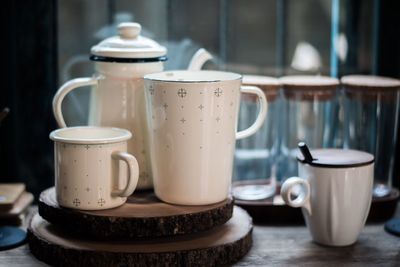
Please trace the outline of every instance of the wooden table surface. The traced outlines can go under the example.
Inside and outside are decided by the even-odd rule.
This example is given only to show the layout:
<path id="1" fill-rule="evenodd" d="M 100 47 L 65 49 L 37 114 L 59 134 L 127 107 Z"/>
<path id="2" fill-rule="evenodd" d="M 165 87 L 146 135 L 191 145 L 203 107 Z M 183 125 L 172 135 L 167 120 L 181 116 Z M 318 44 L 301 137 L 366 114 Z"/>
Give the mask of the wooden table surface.
<path id="1" fill-rule="evenodd" d="M 387 233 L 383 230 L 383 224 L 369 224 L 363 230 L 356 244 L 352 246 L 340 248 L 323 247 L 312 242 L 308 231 L 305 226 L 281 226 L 255 225 L 253 233 L 253 246 L 249 253 L 239 262 L 234 266 L 321 266 L 325 267 L 330 266 L 400 266 L 400 238 Z M 32 267 L 41 266 L 48 266 L 35 258 L 29 251 L 28 244 L 24 246 L 6 251 L 0 251 L 0 266 L 28 266 Z M 400 218 L 400 207 L 398 206 L 396 214 Z"/>

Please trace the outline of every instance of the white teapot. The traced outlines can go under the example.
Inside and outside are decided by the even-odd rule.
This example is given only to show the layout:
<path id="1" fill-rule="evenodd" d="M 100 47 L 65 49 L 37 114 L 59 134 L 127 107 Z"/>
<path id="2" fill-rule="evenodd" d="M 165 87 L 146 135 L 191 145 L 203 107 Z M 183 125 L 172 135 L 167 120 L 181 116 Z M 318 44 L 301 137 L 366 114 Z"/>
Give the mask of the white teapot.
<path id="1" fill-rule="evenodd" d="M 154 41 L 140 35 L 141 27 L 138 23 L 127 22 L 119 24 L 118 29 L 119 35 L 106 39 L 91 48 L 91 60 L 95 62 L 96 73 L 92 77 L 72 79 L 60 87 L 53 99 L 53 112 L 59 127 L 66 127 L 61 108 L 64 97 L 70 92 L 78 87 L 89 86 L 95 87 L 90 97 L 89 120 L 89 125 L 98 126 L 109 126 L 127 129 L 132 132 L 133 136 L 128 143 L 128 152 L 135 156 L 139 164 L 140 174 L 139 178 L 138 189 L 145 189 L 152 188 L 152 176 L 147 137 L 148 133 L 144 92 L 143 75 L 163 71 L 163 62 L 167 60 L 167 49 Z M 199 68 L 212 56 L 201 48 L 194 56 L 188 68 L 194 69 Z"/>

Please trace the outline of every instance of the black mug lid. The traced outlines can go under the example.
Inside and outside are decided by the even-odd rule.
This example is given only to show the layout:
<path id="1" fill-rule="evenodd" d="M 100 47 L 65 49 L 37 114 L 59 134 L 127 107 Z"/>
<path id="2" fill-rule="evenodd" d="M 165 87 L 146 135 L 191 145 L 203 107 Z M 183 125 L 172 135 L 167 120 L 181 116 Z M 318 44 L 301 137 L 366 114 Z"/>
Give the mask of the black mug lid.
<path id="1" fill-rule="evenodd" d="M 339 168 L 359 167 L 361 166 L 368 165 L 374 162 L 374 156 L 369 153 L 361 151 L 348 149 L 310 149 L 313 159 L 311 162 L 306 162 L 303 155 L 300 152 L 297 157 L 298 161 L 309 164 L 309 165 L 318 167 Z"/>

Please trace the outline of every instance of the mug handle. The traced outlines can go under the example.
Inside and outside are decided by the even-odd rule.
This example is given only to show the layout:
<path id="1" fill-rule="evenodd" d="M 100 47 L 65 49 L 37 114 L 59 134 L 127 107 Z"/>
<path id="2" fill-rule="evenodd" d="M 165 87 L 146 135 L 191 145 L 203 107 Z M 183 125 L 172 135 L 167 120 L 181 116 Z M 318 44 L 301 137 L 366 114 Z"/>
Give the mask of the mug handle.
<path id="1" fill-rule="evenodd" d="M 137 161 L 135 157 L 125 152 L 121 152 L 117 151 L 112 153 L 112 159 L 117 160 L 121 160 L 127 163 L 128 167 L 127 183 L 124 189 L 120 190 L 119 189 L 115 190 L 112 191 L 112 196 L 127 197 L 131 195 L 135 190 L 138 182 L 139 172 L 138 162 Z"/>
<path id="2" fill-rule="evenodd" d="M 311 217 L 312 211 L 311 212 L 310 197 L 310 185 L 308 181 L 299 177 L 291 177 L 286 180 L 283 184 L 281 188 L 281 196 L 286 204 L 292 207 L 301 207 L 305 209 Z M 291 198 L 292 191 L 295 186 L 296 186 L 299 185 L 301 189 L 299 195 L 294 199 Z"/>
<path id="3" fill-rule="evenodd" d="M 252 135 L 258 131 L 262 126 L 264 123 L 265 119 L 267 115 L 267 108 L 268 106 L 264 92 L 259 88 L 255 86 L 241 86 L 240 90 L 242 93 L 255 94 L 259 99 L 260 109 L 257 117 L 254 123 L 248 128 L 244 130 L 240 131 L 236 133 L 236 138 L 237 140 L 248 137 Z"/>
<path id="4" fill-rule="evenodd" d="M 69 81 L 60 87 L 53 98 L 53 113 L 59 127 L 61 128 L 65 128 L 66 126 L 63 115 L 62 114 L 61 105 L 64 98 L 68 93 L 75 89 L 79 87 L 97 85 L 98 82 L 96 77 L 93 77 L 89 78 L 77 78 Z"/>

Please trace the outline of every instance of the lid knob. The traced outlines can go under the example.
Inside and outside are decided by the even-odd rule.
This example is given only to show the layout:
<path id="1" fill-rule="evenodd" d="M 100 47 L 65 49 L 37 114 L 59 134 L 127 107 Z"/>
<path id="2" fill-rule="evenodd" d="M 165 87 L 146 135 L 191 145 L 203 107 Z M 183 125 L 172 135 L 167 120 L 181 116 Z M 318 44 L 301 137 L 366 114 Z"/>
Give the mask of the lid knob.
<path id="1" fill-rule="evenodd" d="M 140 34 L 141 30 L 141 25 L 138 23 L 129 22 L 119 23 L 118 28 L 119 36 L 124 39 L 133 39 L 137 37 Z"/>

